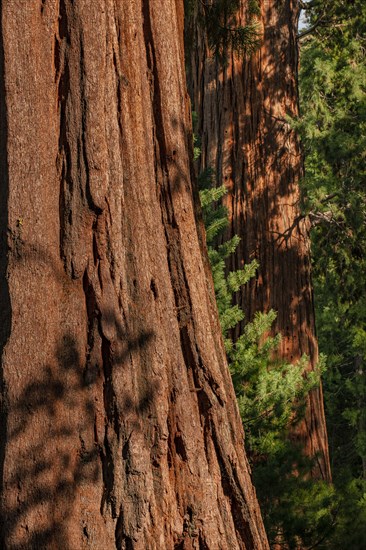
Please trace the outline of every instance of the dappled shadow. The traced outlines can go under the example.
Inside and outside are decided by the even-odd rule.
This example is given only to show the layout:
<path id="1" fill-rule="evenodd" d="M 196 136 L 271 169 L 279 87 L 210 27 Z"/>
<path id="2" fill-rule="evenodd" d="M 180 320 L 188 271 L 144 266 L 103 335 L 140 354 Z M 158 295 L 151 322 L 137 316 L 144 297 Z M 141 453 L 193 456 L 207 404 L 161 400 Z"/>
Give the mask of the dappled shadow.
<path id="1" fill-rule="evenodd" d="M 9 414 L 16 419 L 8 435 L 7 443 L 11 448 L 18 447 L 20 452 L 17 457 L 16 466 L 6 484 L 7 494 L 20 494 L 14 504 L 5 511 L 5 540 L 11 540 L 17 531 L 24 532 L 24 541 L 8 546 L 13 549 L 22 548 L 27 543 L 29 548 L 41 548 L 52 544 L 56 547 L 67 547 L 67 533 L 65 528 L 69 517 L 73 512 L 73 503 L 79 485 L 87 481 L 97 482 L 100 466 L 98 459 L 99 451 L 97 446 L 86 446 L 81 434 L 94 423 L 94 404 L 89 394 L 84 389 L 81 362 L 76 343 L 71 334 L 66 334 L 54 352 L 57 359 L 56 366 L 46 364 L 39 376 L 26 385 L 14 407 L 10 406 Z M 42 508 L 39 530 L 32 530 L 32 538 L 27 540 L 27 522 L 37 510 Z M 79 445 L 75 448 L 75 438 L 79 434 Z M 27 486 L 26 491 L 22 491 L 22 484 Z M 31 441 L 33 431 L 35 442 Z"/>
<path id="2" fill-rule="evenodd" d="M 71 334 L 65 333 L 55 351 L 56 364 L 48 364 L 26 385 L 14 407 L 10 403 L 8 413 L 12 420 L 6 442 L 8 451 L 17 448 L 18 452 L 10 467 L 12 471 L 6 482 L 7 501 L 12 503 L 3 514 L 4 541 L 17 540 L 11 544 L 3 543 L 3 547 L 15 550 L 26 548 L 38 549 L 48 547 L 72 549 L 69 542 L 68 522 L 74 512 L 74 503 L 80 492 L 91 483 L 96 485 L 103 480 L 104 492 L 100 505 L 109 500 L 113 475 L 113 461 L 102 441 L 98 441 L 96 430 L 96 419 L 95 392 L 92 387 L 106 376 L 101 372 L 96 373 L 94 381 L 86 383 L 83 362 L 78 351 L 78 344 Z M 118 408 L 118 419 L 114 417 L 114 423 L 132 412 L 139 417 L 149 406 L 157 389 L 153 384 L 137 402 L 136 397 L 128 392 L 118 398 L 120 405 L 107 392 L 108 381 L 104 380 L 105 400 L 112 399 L 112 403 L 105 403 L 106 407 L 113 406 Z M 32 535 L 28 537 L 28 522 L 34 523 L 34 515 L 38 515 L 39 526 L 36 530 L 33 524 L 29 529 Z M 88 527 L 85 523 L 84 530 L 86 539 Z M 139 423 L 135 422 L 134 429 L 139 430 Z M 134 342 L 133 347 L 141 344 Z"/>
<path id="3" fill-rule="evenodd" d="M 88 348 L 84 349 L 76 334 L 69 330 L 63 330 L 48 361 L 37 365 L 37 352 L 33 358 L 19 358 L 19 364 L 7 369 L 7 383 L 12 385 L 12 398 L 5 402 L 5 386 L 2 387 L 2 423 L 1 444 L 4 458 L 6 452 L 6 474 L 2 493 L 3 507 L 1 516 L 2 532 L 1 547 L 10 550 L 53 548 L 74 550 L 75 542 L 70 542 L 70 527 L 75 513 L 85 518 L 81 532 L 86 541 L 90 536 L 90 525 L 79 501 L 86 498 L 91 488 L 95 492 L 91 506 L 98 511 L 113 504 L 115 457 L 112 452 L 112 437 L 125 439 L 129 435 L 123 433 L 124 418 L 128 416 L 129 430 L 142 431 L 141 418 L 148 414 L 158 389 L 156 381 L 136 392 L 132 386 L 126 366 L 131 364 L 131 354 L 148 346 L 155 332 L 141 329 L 132 336 L 112 309 L 103 308 L 94 300 L 89 279 L 84 276 L 84 288 L 87 314 L 80 312 L 80 321 L 86 323 Z M 51 255 L 38 246 L 22 242 L 16 262 L 47 265 L 57 280 L 65 281 L 65 274 Z M 106 328 L 114 335 L 111 340 L 104 335 Z M 2 315 L 11 313 L 2 302 Z M 129 452 L 127 447 L 124 460 L 128 460 Z M 16 377 L 17 372 L 23 373 L 20 377 Z"/>

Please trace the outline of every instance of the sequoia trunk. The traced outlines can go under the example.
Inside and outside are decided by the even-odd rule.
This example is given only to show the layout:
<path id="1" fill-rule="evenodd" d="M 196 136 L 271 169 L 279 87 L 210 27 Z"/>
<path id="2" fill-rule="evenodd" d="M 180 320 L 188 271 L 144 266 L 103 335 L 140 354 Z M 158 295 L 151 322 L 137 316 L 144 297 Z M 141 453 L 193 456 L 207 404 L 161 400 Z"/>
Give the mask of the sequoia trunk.
<path id="1" fill-rule="evenodd" d="M 213 168 L 216 174 L 217 185 L 225 184 L 228 192 L 224 200 L 230 214 L 230 224 L 226 237 L 241 236 L 241 242 L 228 268 L 234 270 L 256 258 L 259 262 L 258 277 L 247 285 L 237 295 L 237 303 L 246 311 L 247 320 L 251 320 L 256 311 L 277 310 L 277 319 L 273 331 L 282 333 L 281 355 L 285 361 L 296 362 L 304 353 L 310 357 L 310 369 L 318 362 L 318 347 L 315 333 L 314 314 L 310 268 L 309 221 L 300 215 L 300 198 L 299 183 L 303 170 L 302 156 L 297 138 L 286 117 L 298 115 L 297 67 L 298 63 L 296 36 L 299 11 L 296 0 L 260 0 L 257 21 L 262 45 L 254 54 L 243 59 L 228 51 L 226 64 L 221 63 L 208 52 L 206 36 L 198 24 L 190 29 L 194 44 L 190 58 L 190 91 L 198 117 L 202 151 L 200 159 L 200 169 Z M 322 392 L 321 386 L 309 395 L 305 420 L 296 436 L 304 443 L 308 456 L 318 456 L 318 465 L 313 475 L 331 480 Z M 236 22 L 245 25 L 247 21 L 245 0 L 241 0 Z M 238 327 L 237 336 L 243 327 Z"/>
<path id="2" fill-rule="evenodd" d="M 243 448 L 243 434 L 222 344 L 208 263 L 195 221 L 197 215 L 190 177 L 190 144 L 182 44 L 182 6 L 179 0 L 104 0 L 44 0 L 23 2 L 1 1 L 0 95 L 1 103 L 1 321 L 0 325 L 2 414 L 1 431 L 2 526 L 1 549 L 119 549 L 268 548 Z"/>

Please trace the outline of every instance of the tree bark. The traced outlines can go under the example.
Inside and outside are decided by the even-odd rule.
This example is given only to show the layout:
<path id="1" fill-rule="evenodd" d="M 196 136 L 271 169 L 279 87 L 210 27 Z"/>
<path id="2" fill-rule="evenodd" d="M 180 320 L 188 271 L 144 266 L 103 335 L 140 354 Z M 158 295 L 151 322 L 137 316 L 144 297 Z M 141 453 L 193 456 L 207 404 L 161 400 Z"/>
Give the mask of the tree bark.
<path id="1" fill-rule="evenodd" d="M 198 113 L 198 132 L 202 141 L 200 163 L 200 170 L 210 167 L 215 170 L 217 185 L 225 184 L 228 192 L 224 200 L 229 212 L 230 224 L 225 239 L 237 234 L 242 238 L 234 257 L 228 263 L 228 270 L 236 270 L 256 258 L 259 262 L 258 276 L 237 294 L 236 301 L 246 312 L 246 322 L 252 319 L 256 311 L 277 310 L 277 319 L 273 331 L 282 334 L 280 356 L 291 363 L 296 362 L 306 353 L 309 357 L 309 368 L 313 369 L 318 360 L 318 348 L 315 330 L 310 258 L 309 220 L 300 215 L 300 198 L 299 181 L 303 173 L 303 161 L 298 140 L 287 119 L 298 115 L 298 98 L 297 81 L 298 51 L 296 39 L 299 10 L 296 0 L 261 0 L 257 22 L 261 37 L 261 46 L 254 55 L 239 59 L 233 52 L 229 52 L 226 64 L 221 63 L 209 53 L 205 32 L 197 24 L 190 28 L 192 42 L 189 85 L 194 110 Z M 318 457 L 314 476 L 331 480 L 322 391 L 321 386 L 310 393 L 308 400 L 305 419 L 296 436 L 303 444 L 308 455 Z M 246 11 L 247 1 L 241 0 L 235 23 L 245 25 L 248 21 Z M 233 336 L 238 337 L 243 327 L 239 326 Z"/>
<path id="2" fill-rule="evenodd" d="M 0 88 L 1 230 L 1 453 L 1 547 L 8 550 L 61 548 L 65 550 L 100 549 L 264 549 L 268 546 L 243 447 L 243 433 L 225 357 L 200 222 L 191 184 L 190 133 L 182 47 L 183 9 L 180 0 L 130 0 L 125 2 L 86 0 L 45 0 L 35 1 L 3 0 L 1 6 Z"/>

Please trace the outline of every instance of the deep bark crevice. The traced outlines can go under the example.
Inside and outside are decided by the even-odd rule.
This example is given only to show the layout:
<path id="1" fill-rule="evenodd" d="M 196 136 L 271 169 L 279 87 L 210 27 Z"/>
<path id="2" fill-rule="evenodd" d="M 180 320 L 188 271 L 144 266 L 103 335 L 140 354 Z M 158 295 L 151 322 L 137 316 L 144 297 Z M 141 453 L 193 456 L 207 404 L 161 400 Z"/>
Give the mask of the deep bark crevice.
<path id="1" fill-rule="evenodd" d="M 145 42 L 147 65 L 150 72 L 150 85 L 152 93 L 154 120 L 155 123 L 154 128 L 157 141 L 159 145 L 159 154 L 156 160 L 161 167 L 163 172 L 166 172 L 167 167 L 166 162 L 167 156 L 164 123 L 162 115 L 162 104 L 160 87 L 159 82 L 159 75 L 157 69 L 157 63 L 154 42 L 154 37 L 151 25 L 150 0 L 142 0 L 143 29 Z"/>
<path id="2" fill-rule="evenodd" d="M 116 503 L 116 499 L 114 493 L 114 458 L 108 438 L 108 432 L 106 427 L 103 447 L 100 447 L 100 457 L 102 466 L 103 484 L 103 492 L 100 509 L 100 514 L 104 517 L 106 505 L 110 506 L 112 518 L 117 518 Z"/>
<path id="3" fill-rule="evenodd" d="M 111 342 L 101 333 L 102 341 L 101 350 L 102 354 L 104 377 L 104 405 L 109 425 L 114 431 L 118 438 L 120 430 L 119 421 L 119 416 L 116 396 L 113 384 L 113 362 L 111 346 Z"/>
<path id="4" fill-rule="evenodd" d="M 85 298 L 85 303 L 87 315 L 87 345 L 85 365 L 83 374 L 85 386 L 88 386 L 96 382 L 101 373 L 101 366 L 96 356 L 94 358 L 94 349 L 97 344 L 95 340 L 99 329 L 100 319 L 100 312 L 98 308 L 96 294 L 90 280 L 86 269 L 83 279 L 83 287 Z"/>
<path id="5" fill-rule="evenodd" d="M 60 234 L 60 256 L 64 263 L 65 271 L 68 273 L 71 268 L 67 262 L 67 258 L 66 249 L 69 238 L 69 229 L 72 224 L 73 213 L 71 199 L 73 192 L 73 181 L 71 169 L 72 159 L 71 147 L 68 138 L 68 103 L 70 91 L 69 45 L 68 24 L 68 19 L 66 5 L 66 0 L 60 0 L 58 22 L 58 35 L 55 36 L 54 54 L 55 74 L 55 80 L 57 87 L 57 95 L 59 118 L 59 138 L 57 163 L 60 176 L 59 206 Z"/>
<path id="6" fill-rule="evenodd" d="M 124 532 L 123 517 L 123 511 L 121 506 L 119 517 L 118 515 L 115 531 L 115 542 L 116 550 L 133 550 L 134 546 L 133 539 Z"/>

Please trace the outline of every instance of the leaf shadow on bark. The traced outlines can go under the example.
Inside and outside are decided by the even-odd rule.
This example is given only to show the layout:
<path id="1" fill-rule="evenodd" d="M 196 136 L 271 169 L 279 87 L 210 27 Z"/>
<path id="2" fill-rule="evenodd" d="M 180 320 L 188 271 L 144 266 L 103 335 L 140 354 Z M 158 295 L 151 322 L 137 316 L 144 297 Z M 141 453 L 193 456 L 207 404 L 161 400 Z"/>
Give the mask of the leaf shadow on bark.
<path id="1" fill-rule="evenodd" d="M 141 418 L 150 413 L 150 407 L 159 388 L 153 383 L 142 387 L 136 396 L 126 387 L 118 394 L 115 376 L 123 377 L 126 368 L 131 368 L 130 359 L 134 352 L 140 353 L 155 338 L 152 331 L 142 331 L 133 337 L 111 310 L 106 309 L 98 313 L 97 328 L 100 338 L 87 343 L 100 348 L 97 355 L 89 349 L 81 350 L 77 336 L 68 330 L 64 330 L 49 361 L 39 367 L 32 365 L 31 357 L 23 370 L 34 373 L 15 399 L 7 406 L 2 415 L 1 445 L 4 450 L 10 447 L 15 451 L 18 460 L 7 464 L 7 479 L 1 497 L 8 502 L 2 510 L 0 520 L 2 528 L 1 548 L 12 550 L 55 548 L 74 550 L 73 543 L 69 542 L 70 532 L 69 523 L 78 506 L 77 502 L 88 494 L 88 486 L 101 486 L 99 501 L 101 513 L 106 507 L 111 509 L 112 516 L 117 517 L 118 511 L 114 509 L 114 457 L 112 440 L 127 438 L 121 427 L 125 421 L 135 432 L 141 430 Z M 18 261 L 29 264 L 49 262 L 56 278 L 64 278 L 64 274 L 46 251 L 23 243 Z M 113 343 L 103 335 L 101 316 L 108 327 L 115 326 L 116 341 L 120 343 L 115 354 Z M 81 535 L 91 544 L 92 528 L 85 517 Z M 127 440 L 124 459 L 128 469 L 129 453 Z M 88 324 L 86 331 L 92 330 L 92 325 Z"/>

